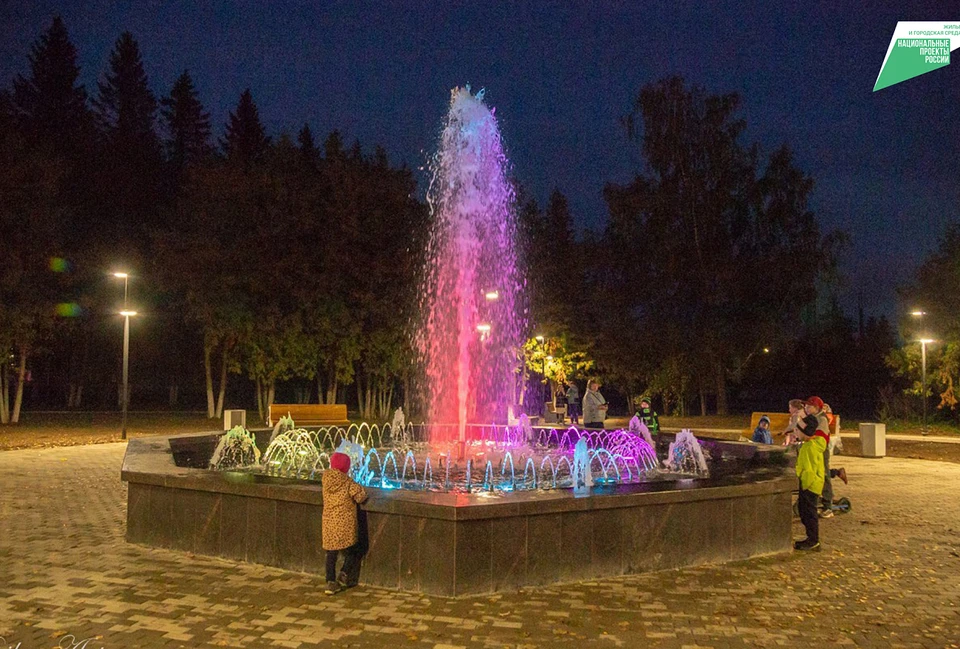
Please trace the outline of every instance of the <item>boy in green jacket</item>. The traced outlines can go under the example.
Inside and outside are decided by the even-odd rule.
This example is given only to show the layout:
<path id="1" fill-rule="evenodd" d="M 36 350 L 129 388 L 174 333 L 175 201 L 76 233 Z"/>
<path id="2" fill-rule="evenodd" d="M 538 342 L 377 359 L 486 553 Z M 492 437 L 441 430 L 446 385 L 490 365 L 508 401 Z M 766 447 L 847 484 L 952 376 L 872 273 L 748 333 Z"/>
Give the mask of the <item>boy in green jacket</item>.
<path id="1" fill-rule="evenodd" d="M 657 413 L 652 409 L 650 399 L 644 396 L 640 401 L 640 408 L 637 412 L 636 415 L 647 427 L 650 433 L 656 435 L 659 431 L 659 418 Z"/>
<path id="2" fill-rule="evenodd" d="M 794 543 L 795 550 L 820 551 L 819 530 L 818 503 L 823 490 L 825 478 L 825 468 L 823 455 L 829 441 L 829 430 L 825 417 L 818 417 L 822 406 L 822 400 L 818 397 L 811 397 L 804 402 L 805 417 L 797 424 L 796 436 L 802 442 L 798 454 L 796 470 L 800 483 L 798 506 L 801 520 L 806 530 L 807 538 Z"/>

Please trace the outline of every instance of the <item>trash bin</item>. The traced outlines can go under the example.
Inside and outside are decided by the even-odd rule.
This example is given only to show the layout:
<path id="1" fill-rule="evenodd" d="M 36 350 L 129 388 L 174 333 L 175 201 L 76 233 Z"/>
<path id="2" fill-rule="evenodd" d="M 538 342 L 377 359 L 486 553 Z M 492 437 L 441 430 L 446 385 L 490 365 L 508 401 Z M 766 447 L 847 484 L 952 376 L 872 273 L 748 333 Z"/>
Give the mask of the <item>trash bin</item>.
<path id="1" fill-rule="evenodd" d="M 861 443 L 861 453 L 863 457 L 885 457 L 885 424 L 881 423 L 859 423 L 859 436 Z"/>
<path id="2" fill-rule="evenodd" d="M 224 410 L 223 415 L 223 428 L 225 431 L 230 430 L 236 426 L 240 425 L 241 426 L 246 427 L 245 416 L 247 411 L 240 409 L 234 410 Z"/>

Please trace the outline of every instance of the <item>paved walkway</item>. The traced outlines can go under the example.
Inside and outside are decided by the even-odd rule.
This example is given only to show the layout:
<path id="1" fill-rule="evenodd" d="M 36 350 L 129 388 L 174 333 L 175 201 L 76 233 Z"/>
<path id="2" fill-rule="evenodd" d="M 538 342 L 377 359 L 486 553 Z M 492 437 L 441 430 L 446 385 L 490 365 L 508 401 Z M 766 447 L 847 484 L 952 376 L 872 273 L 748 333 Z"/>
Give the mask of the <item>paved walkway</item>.
<path id="1" fill-rule="evenodd" d="M 884 435 L 887 440 L 960 444 L 960 436 L 928 435 L 912 434 L 888 433 Z M 692 430 L 698 434 L 719 434 L 726 435 L 739 434 L 745 436 L 743 429 L 715 428 L 693 428 Z M 859 439 L 859 432 L 845 432 L 841 431 L 841 437 Z M 674 427 L 663 427 L 664 432 L 678 432 L 682 429 Z"/>
<path id="2" fill-rule="evenodd" d="M 888 458 L 879 460 L 842 457 L 852 482 L 837 491 L 853 499 L 854 512 L 823 522 L 824 553 L 785 556 L 462 600 L 432 598 L 361 587 L 332 598 L 322 595 L 323 580 L 315 576 L 127 544 L 123 539 L 126 488 L 118 479 L 123 444 L 0 452 L 0 649 L 66 647 L 91 638 L 85 649 L 236 647 L 411 647 L 428 648 L 647 647 L 692 648 L 795 647 L 958 648 L 960 638 L 960 465 Z"/>

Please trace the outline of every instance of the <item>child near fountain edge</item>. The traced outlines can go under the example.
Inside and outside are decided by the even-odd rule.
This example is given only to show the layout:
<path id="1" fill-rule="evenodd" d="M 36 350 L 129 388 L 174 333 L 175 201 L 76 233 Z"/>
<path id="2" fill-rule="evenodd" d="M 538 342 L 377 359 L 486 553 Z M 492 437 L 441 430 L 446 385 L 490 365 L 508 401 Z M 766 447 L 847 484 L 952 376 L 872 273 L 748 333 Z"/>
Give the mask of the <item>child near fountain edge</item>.
<path id="1" fill-rule="evenodd" d="M 650 432 L 655 435 L 659 433 L 659 417 L 657 412 L 652 409 L 650 399 L 644 396 L 640 401 L 640 408 L 636 414 L 647 427 Z"/>
<path id="2" fill-rule="evenodd" d="M 358 583 L 362 550 L 359 543 L 358 524 L 358 506 L 368 499 L 364 488 L 348 476 L 351 462 L 348 455 L 337 452 L 330 456 L 330 469 L 322 472 L 322 493 L 323 501 L 322 524 L 322 546 L 326 553 L 326 595 L 333 595 Z M 344 563 L 338 575 L 336 568 L 340 552 L 344 553 Z"/>
<path id="3" fill-rule="evenodd" d="M 829 442 L 829 429 L 824 418 L 820 419 L 817 415 L 822 407 L 822 401 L 817 397 L 811 397 L 804 402 L 806 416 L 799 422 L 795 435 L 802 442 L 797 457 L 796 470 L 800 483 L 798 506 L 801 520 L 806 530 L 807 538 L 794 543 L 795 550 L 820 551 L 818 502 L 823 491 L 825 478 L 824 452 Z"/>

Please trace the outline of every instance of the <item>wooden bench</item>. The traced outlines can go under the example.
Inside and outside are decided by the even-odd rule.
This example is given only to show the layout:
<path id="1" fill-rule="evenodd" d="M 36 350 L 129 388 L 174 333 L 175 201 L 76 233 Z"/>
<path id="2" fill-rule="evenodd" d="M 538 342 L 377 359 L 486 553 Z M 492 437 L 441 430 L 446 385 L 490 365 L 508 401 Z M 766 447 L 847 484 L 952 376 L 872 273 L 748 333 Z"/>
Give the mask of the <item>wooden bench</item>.
<path id="1" fill-rule="evenodd" d="M 753 412 L 751 416 L 750 428 L 743 431 L 744 438 L 750 439 L 754 431 L 759 424 L 760 418 L 765 415 L 770 419 L 770 431 L 772 435 L 784 431 L 790 424 L 791 415 L 789 413 L 767 412 Z M 829 423 L 830 432 L 831 436 L 840 434 L 840 416 L 835 414 L 826 413 Z"/>
<path id="2" fill-rule="evenodd" d="M 350 423 L 347 417 L 347 406 L 343 404 L 270 404 L 267 425 L 272 427 L 282 416 L 291 416 L 297 426 L 320 426 L 343 425 Z"/>

